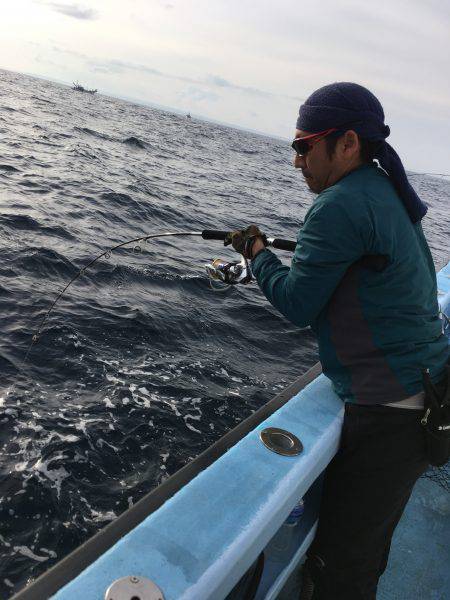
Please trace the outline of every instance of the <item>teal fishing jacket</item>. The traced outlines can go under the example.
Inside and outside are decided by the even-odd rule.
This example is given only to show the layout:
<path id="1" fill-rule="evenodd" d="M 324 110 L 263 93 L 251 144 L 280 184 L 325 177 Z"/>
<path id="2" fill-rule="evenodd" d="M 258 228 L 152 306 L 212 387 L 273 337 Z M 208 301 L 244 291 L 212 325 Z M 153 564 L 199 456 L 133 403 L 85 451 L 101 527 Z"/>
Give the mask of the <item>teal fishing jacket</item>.
<path id="1" fill-rule="evenodd" d="M 318 336 L 320 358 L 325 375 L 330 378 L 336 391 L 342 399 L 359 403 L 380 404 L 400 401 L 422 390 L 421 371 L 428 367 L 434 382 L 441 377 L 450 352 L 438 314 L 436 275 L 431 254 L 420 223 L 413 224 L 387 175 L 374 164 L 360 167 L 318 195 L 308 212 L 299 234 L 291 267 L 284 266 L 274 254 L 265 248 L 252 262 L 253 272 L 261 289 L 269 301 L 289 320 L 300 327 L 311 326 Z M 377 255 L 378 259 L 372 262 L 371 257 Z M 377 265 L 380 258 L 384 265 Z"/>

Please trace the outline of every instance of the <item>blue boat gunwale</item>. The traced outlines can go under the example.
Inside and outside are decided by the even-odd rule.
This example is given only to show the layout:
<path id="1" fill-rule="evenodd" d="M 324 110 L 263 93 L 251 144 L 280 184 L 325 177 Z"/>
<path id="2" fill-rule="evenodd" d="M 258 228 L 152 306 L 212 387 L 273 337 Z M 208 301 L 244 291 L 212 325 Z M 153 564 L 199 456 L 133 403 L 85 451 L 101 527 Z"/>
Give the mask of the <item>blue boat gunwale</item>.
<path id="1" fill-rule="evenodd" d="M 205 469 L 211 465 L 224 454 L 319 376 L 322 370 L 320 361 L 302 375 L 297 378 L 277 395 L 223 436 L 203 452 L 138 501 L 135 505 L 126 510 L 118 517 L 41 575 L 37 579 L 15 594 L 11 600 L 33 600 L 51 597 L 88 567 L 127 534 L 135 528 Z"/>

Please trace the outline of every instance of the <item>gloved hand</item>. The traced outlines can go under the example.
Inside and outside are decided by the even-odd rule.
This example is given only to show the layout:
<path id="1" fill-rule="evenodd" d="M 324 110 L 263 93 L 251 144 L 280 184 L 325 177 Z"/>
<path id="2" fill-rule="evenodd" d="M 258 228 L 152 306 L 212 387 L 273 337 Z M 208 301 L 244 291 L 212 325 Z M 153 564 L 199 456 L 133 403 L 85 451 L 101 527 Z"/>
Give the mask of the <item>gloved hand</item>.
<path id="1" fill-rule="evenodd" d="M 231 244 L 236 252 L 242 254 L 245 258 L 250 259 L 252 258 L 252 247 L 256 239 L 260 239 L 265 246 L 267 246 L 267 240 L 266 235 L 262 233 L 256 225 L 249 225 L 246 229 L 230 232 L 224 242 L 224 246 Z"/>

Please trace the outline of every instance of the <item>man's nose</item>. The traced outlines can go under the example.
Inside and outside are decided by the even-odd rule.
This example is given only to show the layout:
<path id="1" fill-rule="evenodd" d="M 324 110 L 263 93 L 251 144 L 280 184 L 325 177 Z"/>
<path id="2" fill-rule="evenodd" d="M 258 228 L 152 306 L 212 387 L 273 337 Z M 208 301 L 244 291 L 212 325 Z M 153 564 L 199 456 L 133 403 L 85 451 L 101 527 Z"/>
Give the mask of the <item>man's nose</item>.
<path id="1" fill-rule="evenodd" d="M 293 164 L 295 168 L 301 168 L 305 166 L 304 159 L 304 157 L 298 154 L 296 154 L 294 155 Z"/>

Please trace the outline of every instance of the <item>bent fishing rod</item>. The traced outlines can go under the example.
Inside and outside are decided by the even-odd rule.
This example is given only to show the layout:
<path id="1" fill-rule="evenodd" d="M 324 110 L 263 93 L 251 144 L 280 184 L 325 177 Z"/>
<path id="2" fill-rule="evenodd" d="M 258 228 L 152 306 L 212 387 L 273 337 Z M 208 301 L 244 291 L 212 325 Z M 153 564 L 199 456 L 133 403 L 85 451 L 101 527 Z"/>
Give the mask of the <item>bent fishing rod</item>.
<path id="1" fill-rule="evenodd" d="M 143 236 L 125 241 L 106 250 L 97 256 L 78 271 L 59 293 L 43 317 L 38 328 L 33 335 L 24 360 L 26 361 L 33 345 L 38 342 L 43 329 L 52 311 L 70 286 L 91 267 L 102 258 L 109 259 L 113 251 L 133 244 L 137 245 L 135 249 L 140 251 L 139 243 L 144 243 L 151 239 L 167 237 L 176 237 L 191 236 L 200 237 L 205 240 L 225 241 L 230 235 L 230 231 L 214 230 L 204 230 L 195 232 L 191 231 L 157 233 Z M 211 280 L 216 280 L 231 285 L 238 283 L 248 284 L 252 279 L 250 266 L 247 259 L 243 258 L 239 261 L 227 262 L 217 259 L 206 265 L 206 270 Z M 295 250 L 296 242 L 279 238 L 266 237 L 266 245 L 277 249 L 289 251 Z"/>

